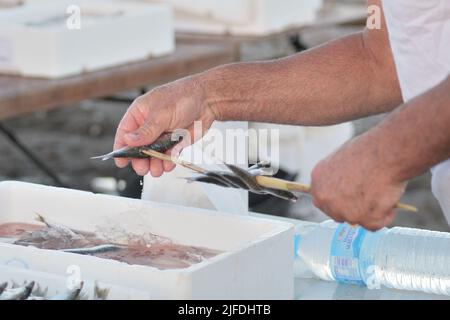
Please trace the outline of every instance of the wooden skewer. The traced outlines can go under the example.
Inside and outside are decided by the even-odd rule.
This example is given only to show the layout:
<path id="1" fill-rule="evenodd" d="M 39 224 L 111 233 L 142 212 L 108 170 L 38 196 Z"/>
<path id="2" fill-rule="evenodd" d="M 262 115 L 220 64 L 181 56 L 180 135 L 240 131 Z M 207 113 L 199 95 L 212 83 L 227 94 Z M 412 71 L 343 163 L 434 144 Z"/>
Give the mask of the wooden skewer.
<path id="1" fill-rule="evenodd" d="M 280 179 L 267 176 L 256 176 L 256 179 L 259 185 L 263 186 L 263 187 L 275 189 L 287 191 L 291 191 L 305 193 L 309 194 L 311 190 L 311 186 L 309 185 L 298 183 Z M 414 212 L 418 212 L 417 208 L 411 205 L 399 203 L 395 207 L 396 209 L 400 209 L 405 211 Z"/>
<path id="2" fill-rule="evenodd" d="M 311 190 L 311 186 L 309 185 L 294 182 L 280 179 L 268 176 L 255 176 L 257 183 L 263 187 L 280 190 L 297 192 L 309 194 Z M 192 170 L 198 173 L 206 174 L 204 173 L 208 172 L 204 169 L 191 163 L 186 162 L 174 157 L 152 150 L 147 150 L 142 152 L 153 157 L 164 161 L 168 161 Z M 398 203 L 395 208 L 410 212 L 418 212 L 417 208 L 411 205 L 400 203 Z"/>
<path id="3" fill-rule="evenodd" d="M 181 160 L 178 158 L 152 150 L 144 150 L 143 153 L 160 160 L 171 162 L 175 164 L 179 165 L 194 171 L 198 173 L 205 174 L 208 172 L 204 169 L 191 163 L 186 162 Z"/>

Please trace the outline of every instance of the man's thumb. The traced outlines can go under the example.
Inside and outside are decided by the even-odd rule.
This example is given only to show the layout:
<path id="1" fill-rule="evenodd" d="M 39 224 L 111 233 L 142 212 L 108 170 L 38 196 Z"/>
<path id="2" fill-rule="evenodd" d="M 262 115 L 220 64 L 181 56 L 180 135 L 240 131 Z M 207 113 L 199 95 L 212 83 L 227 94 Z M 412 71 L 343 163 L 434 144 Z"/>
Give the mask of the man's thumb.
<path id="1" fill-rule="evenodd" d="M 159 129 L 154 123 L 150 121 L 146 121 L 142 126 L 135 131 L 125 134 L 124 139 L 127 145 L 132 146 L 140 146 L 149 144 L 153 143 L 162 133 L 164 131 Z"/>

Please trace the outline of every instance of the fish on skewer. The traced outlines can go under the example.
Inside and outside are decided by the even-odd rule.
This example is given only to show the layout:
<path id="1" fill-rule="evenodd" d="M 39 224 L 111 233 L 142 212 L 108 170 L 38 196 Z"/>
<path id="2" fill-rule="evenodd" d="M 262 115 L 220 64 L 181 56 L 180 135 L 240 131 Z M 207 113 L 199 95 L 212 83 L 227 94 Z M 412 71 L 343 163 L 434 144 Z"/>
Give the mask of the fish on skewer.
<path id="1" fill-rule="evenodd" d="M 294 182 L 280 179 L 270 176 L 260 175 L 256 175 L 254 170 L 260 169 L 253 167 L 248 171 L 232 165 L 225 164 L 233 173 L 235 177 L 245 184 L 250 192 L 257 193 L 265 192 L 280 198 L 294 202 L 298 199 L 292 192 L 299 192 L 305 194 L 310 194 L 311 190 L 311 186 L 304 184 Z M 166 155 L 153 150 L 145 150 L 144 153 L 161 160 L 173 162 L 174 163 L 190 169 L 200 174 L 200 178 L 189 178 L 188 181 L 195 181 L 206 182 L 215 184 L 224 187 L 238 188 L 235 182 L 231 183 L 227 176 L 225 179 L 223 173 L 216 173 L 212 179 L 207 179 L 209 172 L 193 164 Z M 417 208 L 408 204 L 401 203 L 397 203 L 395 208 L 410 212 L 418 212 Z"/>
<path id="2" fill-rule="evenodd" d="M 163 153 L 169 150 L 177 144 L 182 141 L 182 136 L 170 133 L 164 134 L 153 143 L 151 144 L 139 147 L 126 147 L 116 150 L 104 155 L 92 157 L 91 159 L 100 159 L 104 161 L 114 158 L 128 158 L 143 159 L 151 157 L 143 152 L 147 150 L 152 150 Z"/>
<path id="3" fill-rule="evenodd" d="M 269 194 L 287 201 L 295 202 L 298 198 L 292 192 L 288 191 L 272 189 L 260 186 L 254 183 L 253 178 L 250 180 L 247 174 L 252 174 L 249 172 L 245 175 L 230 174 L 226 172 L 214 172 L 210 171 L 205 174 L 186 178 L 187 182 L 199 182 L 212 184 L 217 185 L 222 187 L 235 188 L 247 190 L 253 193 L 260 194 Z"/>

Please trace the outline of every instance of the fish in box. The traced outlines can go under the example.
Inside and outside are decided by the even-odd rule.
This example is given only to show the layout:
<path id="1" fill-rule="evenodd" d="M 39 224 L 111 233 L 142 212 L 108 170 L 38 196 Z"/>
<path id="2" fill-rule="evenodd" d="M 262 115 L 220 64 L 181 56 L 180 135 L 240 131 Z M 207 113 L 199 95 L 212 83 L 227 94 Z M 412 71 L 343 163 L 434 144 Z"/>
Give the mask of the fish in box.
<path id="1" fill-rule="evenodd" d="M 0 224 L 16 223 L 35 224 L 36 213 L 43 214 L 48 221 L 57 221 L 73 230 L 81 230 L 85 235 L 102 230 L 119 244 L 127 243 L 127 235 L 156 235 L 168 240 L 183 252 L 188 248 L 208 248 L 216 253 L 197 262 L 177 267 L 164 268 L 114 260 L 109 257 L 41 249 L 30 246 L 21 246 L 10 243 L 0 243 L 0 266 L 16 267 L 59 276 L 63 276 L 69 266 L 76 266 L 81 272 L 83 280 L 96 281 L 146 292 L 152 299 L 289 299 L 293 297 L 293 226 L 288 223 L 254 217 L 231 215 L 213 211 L 103 195 L 97 195 L 87 192 L 16 182 L 0 182 Z"/>

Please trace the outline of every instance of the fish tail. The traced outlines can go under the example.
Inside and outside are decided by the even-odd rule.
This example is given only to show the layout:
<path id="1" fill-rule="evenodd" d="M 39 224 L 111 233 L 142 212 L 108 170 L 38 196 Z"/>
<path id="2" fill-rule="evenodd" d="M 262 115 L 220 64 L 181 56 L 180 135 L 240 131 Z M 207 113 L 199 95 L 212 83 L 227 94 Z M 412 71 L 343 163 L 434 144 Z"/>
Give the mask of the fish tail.
<path id="1" fill-rule="evenodd" d="M 132 154 L 132 151 L 137 148 L 131 148 L 126 147 L 116 150 L 113 151 L 107 154 L 102 155 L 93 157 L 90 158 L 93 159 L 100 159 L 103 161 L 109 160 L 113 158 L 119 158 L 134 157 L 134 154 Z"/>
<path id="2" fill-rule="evenodd" d="M 105 161 L 113 158 L 114 156 L 114 152 L 110 152 L 110 153 L 103 155 L 92 157 L 89 159 L 95 160 L 99 159 L 103 161 Z"/>

